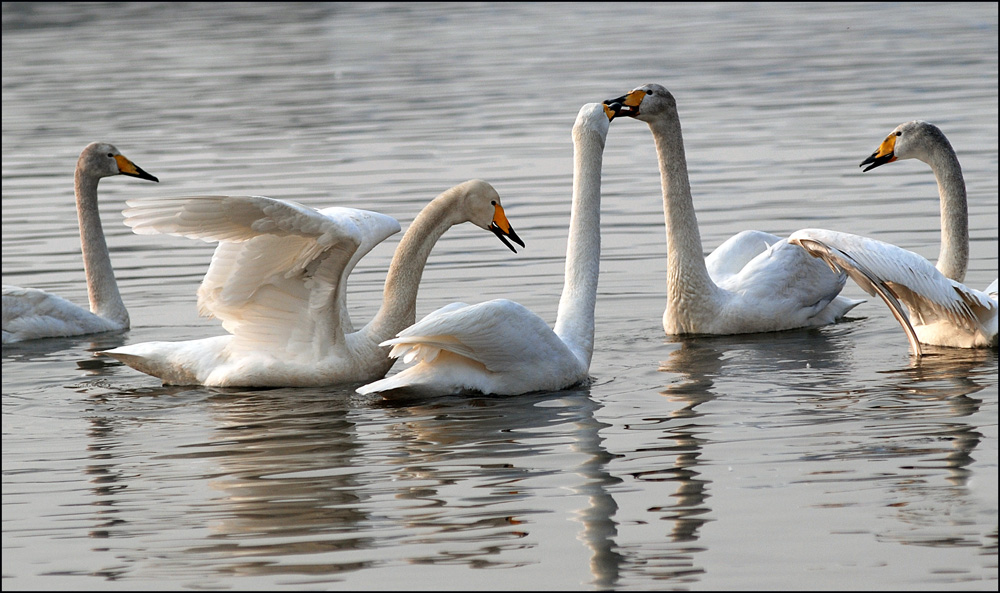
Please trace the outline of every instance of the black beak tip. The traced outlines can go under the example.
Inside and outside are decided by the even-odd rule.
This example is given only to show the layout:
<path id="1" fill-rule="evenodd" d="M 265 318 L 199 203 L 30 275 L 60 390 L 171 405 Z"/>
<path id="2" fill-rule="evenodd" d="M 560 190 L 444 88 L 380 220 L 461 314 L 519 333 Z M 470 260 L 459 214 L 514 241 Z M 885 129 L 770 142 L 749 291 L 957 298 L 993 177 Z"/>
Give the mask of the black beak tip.
<path id="1" fill-rule="evenodd" d="M 490 229 L 512 252 L 517 253 L 516 249 L 507 241 L 508 237 L 523 248 L 526 247 L 524 243 L 511 227 L 508 233 L 504 233 L 495 223 L 491 225 Z"/>

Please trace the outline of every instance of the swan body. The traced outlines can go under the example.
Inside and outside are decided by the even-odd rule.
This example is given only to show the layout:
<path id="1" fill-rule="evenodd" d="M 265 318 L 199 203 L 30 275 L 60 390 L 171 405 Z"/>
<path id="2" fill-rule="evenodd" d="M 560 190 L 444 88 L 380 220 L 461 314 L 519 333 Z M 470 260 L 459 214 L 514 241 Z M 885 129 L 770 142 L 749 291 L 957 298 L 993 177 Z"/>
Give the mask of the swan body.
<path id="1" fill-rule="evenodd" d="M 413 365 L 395 374 L 357 389 L 360 394 L 403 392 L 420 395 L 439 395 L 472 392 L 501 395 L 515 395 L 534 391 L 563 389 L 588 380 L 594 340 L 594 316 L 600 260 L 600 184 L 604 145 L 611 117 L 610 110 L 593 102 L 582 107 L 574 124 L 573 135 L 575 149 L 573 199 L 565 269 L 565 280 L 554 329 L 537 315 L 518 303 L 505 299 L 497 299 L 473 305 L 454 303 L 433 312 L 383 344 L 393 347 L 389 354 Z"/>
<path id="2" fill-rule="evenodd" d="M 74 336 L 129 329 L 129 316 L 120 295 L 100 219 L 97 197 L 98 182 L 102 178 L 117 175 L 124 175 L 157 182 L 157 178 L 147 173 L 124 156 L 110 143 L 94 142 L 85 147 L 77 162 L 75 173 L 75 192 L 82 251 L 90 304 L 89 311 L 59 296 L 37 289 L 3 285 L 2 290 L 3 315 L 2 340 L 4 344 L 43 338 Z"/>
<path id="3" fill-rule="evenodd" d="M 942 233 L 940 253 L 935 266 L 919 255 L 891 244 L 851 234 L 821 229 L 806 229 L 794 233 L 790 239 L 835 269 L 843 270 L 870 294 L 879 296 L 886 304 L 905 332 L 915 355 L 922 355 L 921 344 L 961 348 L 997 347 L 997 279 L 983 292 L 962 285 L 968 265 L 969 243 L 966 187 L 957 155 L 941 130 L 926 121 L 911 121 L 898 126 L 862 164 L 866 172 L 881 165 L 899 160 L 915 158 L 928 164 L 934 173 L 939 187 Z"/>
<path id="4" fill-rule="evenodd" d="M 315 210 L 296 203 L 257 196 L 204 196 L 130 201 L 125 223 L 139 234 L 164 233 L 220 242 L 198 292 L 199 312 L 219 318 L 228 335 L 180 342 L 151 342 L 128 345 L 103 352 L 138 370 L 160 378 L 166 384 L 194 384 L 222 387 L 320 386 L 373 380 L 384 375 L 394 362 L 380 343 L 414 322 L 419 281 L 433 245 L 448 228 L 466 221 L 493 232 L 513 251 L 506 237 L 524 246 L 508 222 L 496 190 L 483 180 L 471 180 L 443 192 L 423 209 L 405 233 L 395 253 L 387 275 L 381 308 L 370 322 L 355 332 L 346 305 L 346 280 L 358 261 L 376 245 L 401 229 L 396 219 L 370 211 L 337 207 Z"/>
<path id="5" fill-rule="evenodd" d="M 738 334 L 774 331 L 833 324 L 862 301 L 838 296 L 846 281 L 846 274 L 834 272 L 811 257 L 802 249 L 777 236 L 759 231 L 744 231 L 726 241 L 707 257 L 703 256 L 701 239 L 691 195 L 679 118 L 674 97 L 660 84 L 646 84 L 621 97 L 605 102 L 615 107 L 616 113 L 647 122 L 657 147 L 662 187 L 668 251 L 667 300 L 662 326 L 668 335 L 691 334 Z"/>

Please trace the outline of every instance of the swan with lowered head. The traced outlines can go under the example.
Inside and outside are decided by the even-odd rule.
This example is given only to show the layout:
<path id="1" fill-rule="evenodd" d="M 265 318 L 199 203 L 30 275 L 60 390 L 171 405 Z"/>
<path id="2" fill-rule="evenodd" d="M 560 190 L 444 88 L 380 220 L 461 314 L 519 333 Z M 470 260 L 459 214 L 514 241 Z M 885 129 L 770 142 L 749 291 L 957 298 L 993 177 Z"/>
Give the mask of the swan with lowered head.
<path id="1" fill-rule="evenodd" d="M 595 306 L 600 260 L 600 226 L 601 170 L 605 140 L 612 114 L 607 106 L 594 103 L 582 106 L 573 128 L 575 152 L 572 208 L 566 257 L 564 287 L 559 303 L 554 330 L 537 315 L 518 303 L 505 299 L 497 299 L 473 305 L 454 303 L 431 313 L 383 344 L 393 346 L 390 355 L 415 364 L 395 374 L 357 389 L 360 394 L 381 393 L 387 397 L 404 394 L 425 396 L 475 392 L 500 395 L 515 395 L 535 391 L 564 389 L 587 380 L 593 351 Z"/>
<path id="2" fill-rule="evenodd" d="M 913 158 L 923 161 L 931 167 L 938 184 L 941 216 L 941 246 L 936 266 L 917 254 L 887 243 L 851 234 L 821 229 L 802 229 L 789 238 L 836 270 L 845 270 L 867 293 L 881 297 L 907 335 L 913 353 L 917 356 L 923 355 L 921 344 L 962 348 L 997 347 L 998 316 L 997 279 L 983 292 L 962 285 L 968 265 L 969 243 L 966 187 L 958 158 L 948 139 L 937 126 L 923 121 L 911 121 L 900 125 L 888 135 L 875 152 L 861 163 L 865 172 L 890 162 Z"/>
<path id="3" fill-rule="evenodd" d="M 667 303 L 663 318 L 663 328 L 668 335 L 691 334 L 740 334 L 775 331 L 824 325 L 836 322 L 861 301 L 838 296 L 846 281 L 846 274 L 832 272 L 828 266 L 820 265 L 802 249 L 777 236 L 759 231 L 744 231 L 730 238 L 707 257 L 703 256 L 701 239 L 691 195 L 680 122 L 674 97 L 660 84 L 646 84 L 621 97 L 605 102 L 617 108 L 616 115 L 627 115 L 647 123 L 654 137 L 660 169 L 667 240 Z"/>
<path id="4" fill-rule="evenodd" d="M 378 243 L 401 229 L 395 219 L 375 212 L 339 207 L 316 210 L 291 202 L 262 197 L 209 196 L 131 201 L 125 221 L 138 234 L 164 233 L 220 242 L 197 294 L 200 312 L 220 318 L 228 335 L 180 342 L 151 342 L 128 345 L 102 352 L 140 371 L 160 378 L 163 383 L 225 387 L 302 387 L 368 381 L 384 376 L 394 362 L 380 343 L 414 322 L 419 283 L 432 247 L 448 228 L 467 221 L 494 233 L 514 252 L 506 237 L 524 246 L 508 221 L 496 190 L 483 180 L 471 180 L 446 190 L 424 207 L 401 239 L 387 273 L 382 303 L 373 320 L 355 332 L 346 306 L 346 280 L 356 263 Z"/>
<path id="5" fill-rule="evenodd" d="M 120 296 L 100 218 L 96 188 L 101 178 L 122 175 L 158 182 L 157 178 L 147 173 L 119 152 L 117 148 L 108 143 L 94 142 L 85 147 L 77 161 L 74 183 L 82 253 L 90 303 L 89 311 L 58 296 L 38 289 L 4 285 L 2 301 L 3 315 L 2 340 L 4 344 L 43 338 L 75 336 L 128 329 L 130 324 L 127 310 Z"/>

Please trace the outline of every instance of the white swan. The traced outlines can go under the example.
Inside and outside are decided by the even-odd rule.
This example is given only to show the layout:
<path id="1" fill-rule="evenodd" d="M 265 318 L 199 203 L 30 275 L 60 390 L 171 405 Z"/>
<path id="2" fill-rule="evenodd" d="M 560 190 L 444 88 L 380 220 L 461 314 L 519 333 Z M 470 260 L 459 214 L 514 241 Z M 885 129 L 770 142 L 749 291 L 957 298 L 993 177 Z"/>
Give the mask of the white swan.
<path id="1" fill-rule="evenodd" d="M 661 178 L 667 241 L 667 303 L 663 318 L 663 328 L 668 335 L 689 334 L 739 334 L 774 331 L 823 325 L 836 322 L 861 301 L 839 296 L 847 276 L 832 272 L 801 249 L 774 235 L 757 231 L 744 231 L 730 238 L 706 258 L 703 254 L 700 234 L 691 195 L 680 123 L 674 97 L 660 84 L 647 84 L 606 103 L 614 106 L 617 115 L 627 115 L 648 123 L 657 148 Z"/>
<path id="2" fill-rule="evenodd" d="M 393 346 L 389 356 L 403 358 L 404 363 L 417 362 L 396 374 L 356 389 L 361 394 L 402 390 L 410 394 L 435 395 L 475 392 L 502 395 L 515 395 L 533 391 L 562 389 L 587 380 L 593 351 L 595 306 L 600 260 L 600 185 L 604 144 L 611 117 L 608 107 L 594 103 L 582 106 L 573 129 L 575 151 L 572 209 L 565 267 L 565 278 L 554 330 L 537 315 L 518 303 L 503 298 L 472 305 L 454 303 L 431 313 L 384 344 Z"/>
<path id="3" fill-rule="evenodd" d="M 936 267 L 919 255 L 887 243 L 851 234 L 819 229 L 804 229 L 793 234 L 789 239 L 838 270 L 845 270 L 867 293 L 881 297 L 904 330 L 915 355 L 922 355 L 921 344 L 962 348 L 997 347 L 997 279 L 983 292 L 962 285 L 968 264 L 969 244 L 966 188 L 957 155 L 941 130 L 932 124 L 921 121 L 912 121 L 899 125 L 860 166 L 869 165 L 864 171 L 901 159 L 915 158 L 928 164 L 934 173 L 939 187 L 942 232 L 941 247 Z"/>
<path id="4" fill-rule="evenodd" d="M 494 233 L 514 252 L 506 237 L 524 246 L 507 220 L 496 190 L 483 180 L 471 180 L 442 192 L 418 214 L 398 245 L 386 277 L 382 305 L 372 320 L 355 332 L 346 305 L 346 280 L 356 263 L 377 244 L 400 229 L 397 220 L 374 212 L 338 207 L 316 210 L 291 202 L 262 197 L 214 196 L 129 201 L 125 222 L 140 234 L 166 233 L 220 242 L 197 294 L 200 312 L 220 318 L 229 335 L 179 342 L 150 342 L 129 345 L 102 352 L 140 371 L 160 378 L 166 384 L 196 384 L 221 387 L 297 387 L 368 381 L 384 376 L 394 362 L 380 343 L 414 322 L 419 281 L 432 247 L 448 228 L 467 221 Z"/>
<path id="5" fill-rule="evenodd" d="M 101 178 L 120 174 L 157 182 L 157 178 L 144 171 L 120 153 L 117 148 L 108 143 L 94 142 L 83 149 L 77 162 L 75 173 L 75 193 L 82 252 L 90 304 L 89 311 L 53 294 L 37 289 L 3 285 L 2 307 L 3 311 L 2 340 L 4 344 L 49 337 L 65 337 L 129 329 L 129 316 L 120 296 L 101 223 L 97 198 L 97 187 Z"/>

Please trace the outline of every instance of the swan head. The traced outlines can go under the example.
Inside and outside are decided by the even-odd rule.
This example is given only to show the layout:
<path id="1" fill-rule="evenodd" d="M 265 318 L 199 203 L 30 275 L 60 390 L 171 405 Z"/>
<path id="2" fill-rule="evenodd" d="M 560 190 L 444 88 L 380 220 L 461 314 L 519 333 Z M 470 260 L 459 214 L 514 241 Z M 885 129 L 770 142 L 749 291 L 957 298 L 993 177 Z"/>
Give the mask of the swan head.
<path id="1" fill-rule="evenodd" d="M 511 251 L 516 253 L 516 249 L 510 244 L 509 239 L 522 247 L 526 246 L 515 231 L 507 218 L 498 193 L 492 185 L 482 180 L 474 179 L 456 186 L 451 190 L 459 197 L 468 221 L 484 229 L 493 232 Z"/>
<path id="2" fill-rule="evenodd" d="M 660 84 L 650 83 L 636 88 L 621 97 L 604 101 L 608 109 L 613 115 L 609 114 L 609 120 L 620 115 L 624 115 L 648 122 L 664 112 L 676 114 L 676 101 L 670 92 Z"/>
<path id="3" fill-rule="evenodd" d="M 100 142 L 95 142 L 88 145 L 81 154 L 78 161 L 78 166 L 96 178 L 107 177 L 121 174 L 151 181 L 158 182 L 158 178 L 148 173 L 123 155 L 116 147 L 108 143 Z"/>
<path id="4" fill-rule="evenodd" d="M 929 163 L 931 158 L 930 151 L 941 146 L 946 146 L 950 148 L 950 144 L 945 136 L 937 126 L 924 121 L 914 120 L 899 125 L 888 135 L 874 152 L 858 166 L 869 165 L 862 171 L 866 172 L 881 165 L 903 159 L 915 158 Z"/>
<path id="5" fill-rule="evenodd" d="M 608 131 L 611 122 L 618 112 L 621 106 L 596 103 L 588 103 L 581 107 L 574 125 L 574 135 L 583 130 L 595 130 L 600 136 L 605 137 Z"/>

